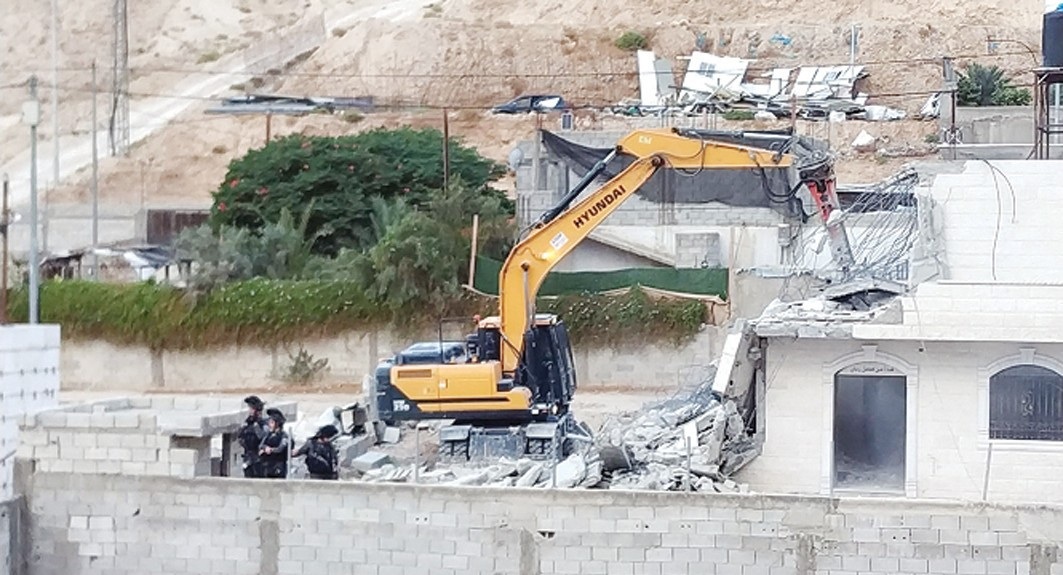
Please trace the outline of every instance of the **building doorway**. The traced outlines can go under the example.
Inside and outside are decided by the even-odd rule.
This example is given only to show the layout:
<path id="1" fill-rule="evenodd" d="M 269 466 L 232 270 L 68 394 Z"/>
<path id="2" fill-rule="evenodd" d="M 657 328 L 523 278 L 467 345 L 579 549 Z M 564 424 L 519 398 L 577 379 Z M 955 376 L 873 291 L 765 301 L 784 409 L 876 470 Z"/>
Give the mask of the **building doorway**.
<path id="1" fill-rule="evenodd" d="M 906 422 L 907 377 L 891 367 L 874 361 L 855 365 L 838 372 L 834 380 L 833 481 L 835 489 L 890 493 L 905 492 Z"/>

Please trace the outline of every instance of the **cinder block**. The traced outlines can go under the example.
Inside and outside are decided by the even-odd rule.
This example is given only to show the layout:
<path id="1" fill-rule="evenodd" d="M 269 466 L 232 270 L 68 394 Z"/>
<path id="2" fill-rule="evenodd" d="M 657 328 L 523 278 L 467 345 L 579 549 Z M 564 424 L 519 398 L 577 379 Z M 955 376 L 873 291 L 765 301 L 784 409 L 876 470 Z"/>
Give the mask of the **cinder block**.
<path id="1" fill-rule="evenodd" d="M 735 565 L 752 565 L 756 563 L 756 556 L 754 551 L 744 550 L 732 549 L 728 551 L 727 558 L 728 563 Z"/>
<path id="2" fill-rule="evenodd" d="M 944 544 L 964 545 L 970 543 L 967 531 L 943 529 L 939 533 L 939 543 Z"/>
<path id="3" fill-rule="evenodd" d="M 1005 561 L 1002 560 L 998 561 L 986 561 L 987 572 L 991 575 L 1016 575 L 1017 571 L 1017 566 L 1015 561 Z"/>
<path id="4" fill-rule="evenodd" d="M 852 531 L 852 540 L 856 542 L 861 542 L 878 543 L 883 541 L 883 533 L 881 529 L 870 527 L 866 527 L 864 528 L 854 528 Z"/>
<path id="5" fill-rule="evenodd" d="M 73 472 L 78 473 L 93 474 L 97 473 L 97 462 L 88 460 L 73 460 Z"/>
<path id="6" fill-rule="evenodd" d="M 927 573 L 929 568 L 929 561 L 924 559 L 900 558 L 898 564 L 898 568 L 899 572 L 916 574 L 923 573 Z"/>
<path id="7" fill-rule="evenodd" d="M 989 528 L 989 518 L 986 516 L 963 516 L 961 519 L 961 529 L 969 531 L 987 531 Z"/>
<path id="8" fill-rule="evenodd" d="M 999 544 L 999 538 L 997 533 L 985 531 L 971 531 L 968 535 L 969 542 L 973 545 L 988 546 L 995 546 Z"/>
<path id="9" fill-rule="evenodd" d="M 961 559 L 957 561 L 957 573 L 963 575 L 985 575 L 987 572 L 987 566 L 986 561 L 969 559 Z"/>
<path id="10" fill-rule="evenodd" d="M 893 574 L 898 573 L 900 561 L 895 558 L 875 557 L 871 557 L 871 570 L 875 572 Z"/>
<path id="11" fill-rule="evenodd" d="M 668 548 L 652 548 L 646 550 L 646 561 L 660 563 L 668 562 L 673 560 L 672 549 Z"/>
<path id="12" fill-rule="evenodd" d="M 948 575 L 957 573 L 957 560 L 953 559 L 931 559 L 928 563 L 929 572 L 935 574 Z"/>
<path id="13" fill-rule="evenodd" d="M 870 558 L 858 556 L 847 556 L 842 558 L 842 565 L 844 570 L 865 572 L 870 570 Z"/>
<path id="14" fill-rule="evenodd" d="M 942 530 L 958 531 L 960 528 L 960 518 L 953 515 L 933 515 L 931 518 L 931 527 L 935 529 Z"/>

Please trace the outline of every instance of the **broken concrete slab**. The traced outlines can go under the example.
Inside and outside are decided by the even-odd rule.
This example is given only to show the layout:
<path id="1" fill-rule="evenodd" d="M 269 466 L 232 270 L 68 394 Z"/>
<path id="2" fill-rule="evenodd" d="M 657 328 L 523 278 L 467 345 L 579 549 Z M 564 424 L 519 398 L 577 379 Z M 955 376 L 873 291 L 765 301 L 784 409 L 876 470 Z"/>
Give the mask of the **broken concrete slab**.
<path id="1" fill-rule="evenodd" d="M 351 465 L 355 470 L 365 473 L 371 470 L 379 468 L 391 461 L 390 456 L 384 453 L 374 451 L 370 451 L 354 459 Z"/>
<path id="2" fill-rule="evenodd" d="M 558 463 L 553 471 L 556 477 L 556 486 L 560 488 L 568 488 L 573 487 L 580 483 L 586 476 L 586 464 L 583 457 L 579 455 L 573 455 Z"/>
<path id="3" fill-rule="evenodd" d="M 544 464 L 540 463 L 535 463 L 523 473 L 519 477 L 514 485 L 521 487 L 530 487 L 536 484 L 539 480 L 544 469 Z"/>
<path id="4" fill-rule="evenodd" d="M 361 435 L 356 437 L 346 436 L 341 436 L 333 441 L 333 445 L 335 446 L 340 467 L 351 467 L 353 460 L 367 453 L 375 443 L 375 438 L 370 435 Z"/>
<path id="5" fill-rule="evenodd" d="M 401 430 L 397 427 L 385 427 L 381 438 L 384 443 L 395 444 L 399 443 L 401 439 Z"/>

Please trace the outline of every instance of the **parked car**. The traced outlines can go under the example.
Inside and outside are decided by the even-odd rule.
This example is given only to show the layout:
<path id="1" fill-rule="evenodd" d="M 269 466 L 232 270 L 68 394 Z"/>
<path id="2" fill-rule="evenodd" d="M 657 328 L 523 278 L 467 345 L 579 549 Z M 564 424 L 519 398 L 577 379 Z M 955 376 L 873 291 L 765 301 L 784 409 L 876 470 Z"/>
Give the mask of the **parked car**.
<path id="1" fill-rule="evenodd" d="M 561 96 L 557 95 L 525 95 L 516 98 L 506 103 L 493 107 L 492 112 L 498 114 L 515 114 L 535 112 L 546 112 L 562 110 L 566 108 L 567 104 Z"/>

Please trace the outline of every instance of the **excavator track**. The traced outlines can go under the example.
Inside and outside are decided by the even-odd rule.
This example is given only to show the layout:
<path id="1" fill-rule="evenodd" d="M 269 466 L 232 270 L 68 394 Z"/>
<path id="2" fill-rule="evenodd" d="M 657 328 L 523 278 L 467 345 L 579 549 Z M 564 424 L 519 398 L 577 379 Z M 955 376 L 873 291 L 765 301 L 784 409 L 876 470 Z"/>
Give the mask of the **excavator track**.
<path id="1" fill-rule="evenodd" d="M 500 458 L 517 459 L 529 459 L 543 461 L 562 459 L 571 453 L 573 441 L 591 441 L 591 432 L 584 424 L 578 423 L 571 414 L 564 414 L 551 421 L 535 422 L 517 426 L 488 426 L 458 423 L 442 427 L 439 432 L 439 459 L 448 463 L 472 465 L 497 463 Z"/>

